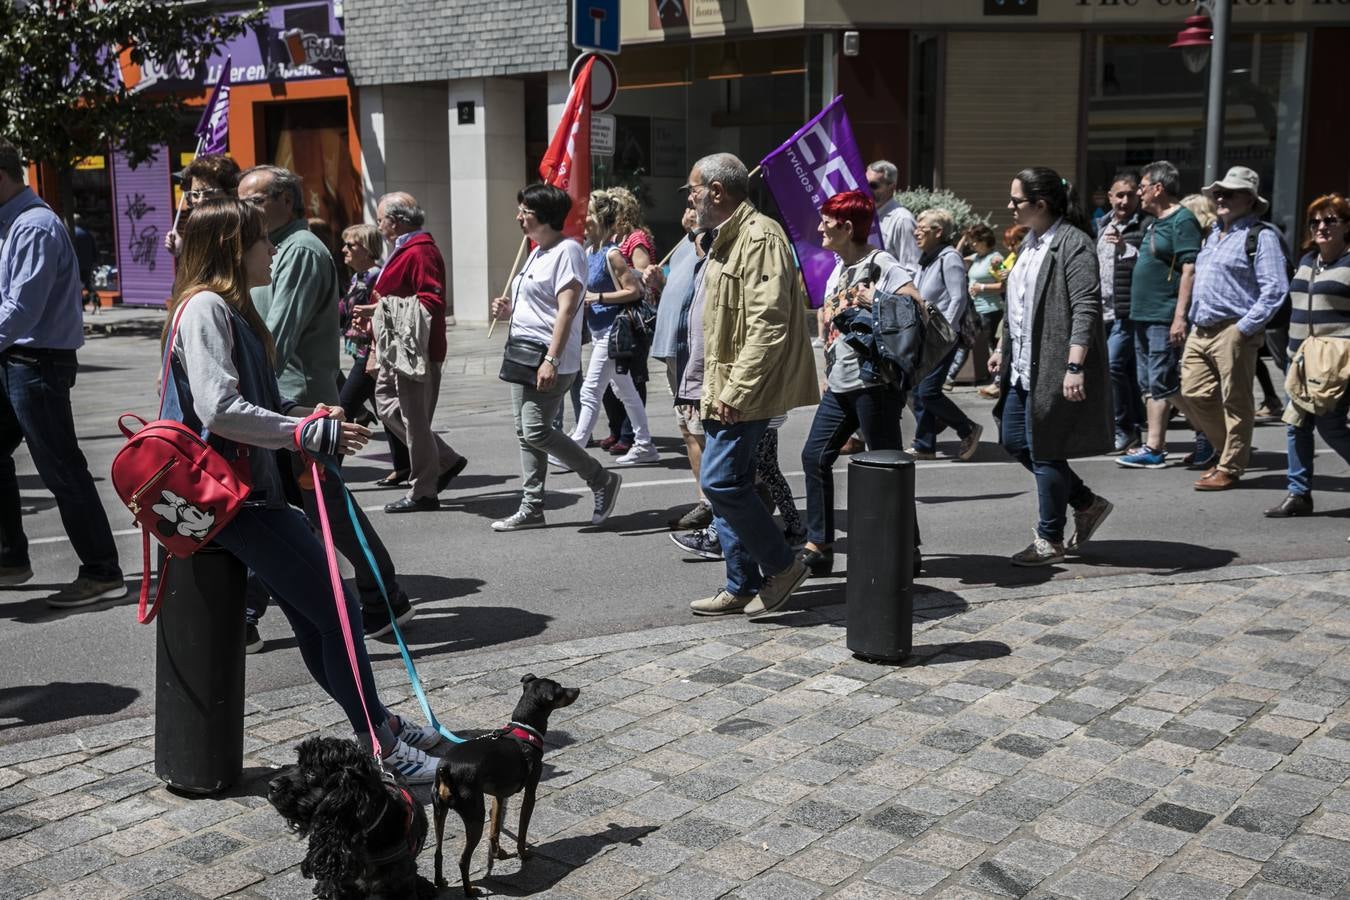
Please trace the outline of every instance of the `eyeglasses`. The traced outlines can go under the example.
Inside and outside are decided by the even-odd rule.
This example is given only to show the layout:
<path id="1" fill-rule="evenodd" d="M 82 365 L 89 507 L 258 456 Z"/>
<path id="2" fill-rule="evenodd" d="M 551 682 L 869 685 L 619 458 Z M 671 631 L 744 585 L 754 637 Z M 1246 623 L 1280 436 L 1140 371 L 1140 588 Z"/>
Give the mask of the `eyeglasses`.
<path id="1" fill-rule="evenodd" d="M 1236 192 L 1222 189 L 1217 189 L 1211 192 L 1212 199 L 1216 202 L 1226 200 L 1234 196 Z"/>
<path id="2" fill-rule="evenodd" d="M 1342 223 L 1342 219 L 1336 216 L 1328 216 L 1326 217 L 1313 217 L 1308 220 L 1308 229 L 1314 231 L 1322 227 L 1333 228 Z"/>
<path id="3" fill-rule="evenodd" d="M 192 189 L 184 192 L 185 196 L 195 202 L 199 202 L 208 199 L 219 197 L 224 195 L 224 191 L 217 189 Z"/>
<path id="4" fill-rule="evenodd" d="M 529 208 L 522 205 L 523 206 L 518 206 L 518 216 L 533 216 L 538 218 L 537 212 Z"/>
<path id="5" fill-rule="evenodd" d="M 363 245 L 357 242 L 349 241 L 344 241 L 342 245 L 345 249 L 357 250 L 362 249 Z"/>
<path id="6" fill-rule="evenodd" d="M 706 184 L 699 184 L 695 185 L 686 183 L 679 190 L 687 192 L 691 195 L 700 190 L 707 190 L 709 186 Z"/>
<path id="7" fill-rule="evenodd" d="M 1021 204 L 1032 202 L 1031 198 L 1021 198 L 1010 196 L 1009 201 L 1014 208 L 1020 207 Z"/>

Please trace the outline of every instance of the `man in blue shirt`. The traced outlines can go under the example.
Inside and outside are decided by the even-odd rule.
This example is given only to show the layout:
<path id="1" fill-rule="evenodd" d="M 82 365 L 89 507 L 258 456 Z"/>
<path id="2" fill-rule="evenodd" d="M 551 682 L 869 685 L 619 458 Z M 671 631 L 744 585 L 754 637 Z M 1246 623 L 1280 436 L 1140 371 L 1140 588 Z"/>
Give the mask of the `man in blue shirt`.
<path id="1" fill-rule="evenodd" d="M 1259 193 L 1259 175 L 1247 167 L 1235 166 L 1220 180 L 1201 190 L 1214 201 L 1219 219 L 1212 225 L 1198 256 L 1188 316 L 1194 328 L 1187 339 L 1181 362 L 1182 409 L 1216 448 L 1217 462 L 1194 486 L 1199 491 L 1220 491 L 1235 488 L 1248 463 L 1255 412 L 1252 388 L 1258 350 L 1263 343 L 1265 326 L 1282 304 L 1290 286 L 1283 247 L 1275 229 L 1259 226 L 1259 217 L 1270 205 Z M 1249 253 L 1249 233 L 1258 228 L 1253 253 Z"/>
<path id="2" fill-rule="evenodd" d="M 14 146 L 0 138 L 0 585 L 22 584 L 32 578 L 13 453 L 25 439 L 41 480 L 55 497 L 64 528 L 81 562 L 78 578 L 46 601 L 54 607 L 76 607 L 127 595 L 112 531 L 76 437 L 69 393 L 77 374 L 76 350 L 83 344 L 81 285 L 75 250 L 63 222 L 23 183 L 23 159 Z"/>

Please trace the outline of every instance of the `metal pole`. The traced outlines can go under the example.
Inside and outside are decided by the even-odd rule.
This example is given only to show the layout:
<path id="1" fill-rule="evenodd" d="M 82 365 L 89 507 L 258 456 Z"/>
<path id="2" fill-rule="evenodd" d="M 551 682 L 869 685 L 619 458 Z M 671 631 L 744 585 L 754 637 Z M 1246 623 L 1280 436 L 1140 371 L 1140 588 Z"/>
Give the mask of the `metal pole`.
<path id="1" fill-rule="evenodd" d="M 1204 184 L 1211 184 L 1221 176 L 1220 163 L 1222 151 L 1225 104 L 1226 63 L 1231 5 L 1227 0 L 1208 4 L 1212 22 L 1212 42 L 1211 46 L 1204 168 Z"/>

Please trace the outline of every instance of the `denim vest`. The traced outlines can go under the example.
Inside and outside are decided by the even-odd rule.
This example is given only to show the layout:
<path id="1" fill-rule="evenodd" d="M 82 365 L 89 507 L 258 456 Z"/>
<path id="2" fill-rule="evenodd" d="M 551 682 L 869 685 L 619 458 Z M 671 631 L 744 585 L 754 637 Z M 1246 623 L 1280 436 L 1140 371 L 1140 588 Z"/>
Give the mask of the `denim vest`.
<path id="1" fill-rule="evenodd" d="M 171 361 L 171 377 L 163 387 L 162 418 L 180 422 L 195 431 L 225 458 L 233 463 L 243 455 L 247 458 L 251 488 L 247 504 L 276 508 L 286 507 L 286 498 L 275 452 L 266 448 L 243 445 L 210 433 L 202 424 L 194 409 L 188 376 L 180 361 L 175 356 Z M 230 308 L 229 315 L 235 343 L 234 360 L 238 375 L 238 389 L 241 397 L 253 405 L 273 411 L 281 411 L 282 404 L 275 374 L 267 359 L 264 347 L 242 316 Z"/>
<path id="2" fill-rule="evenodd" d="M 607 256 L 610 251 L 616 249 L 617 245 L 609 243 L 587 253 L 587 264 L 588 268 L 586 290 L 594 292 L 615 292 L 617 288 L 612 279 L 607 262 Z M 614 305 L 597 302 L 585 305 L 585 322 L 592 332 L 604 332 L 610 327 L 622 309 L 622 304 Z"/>

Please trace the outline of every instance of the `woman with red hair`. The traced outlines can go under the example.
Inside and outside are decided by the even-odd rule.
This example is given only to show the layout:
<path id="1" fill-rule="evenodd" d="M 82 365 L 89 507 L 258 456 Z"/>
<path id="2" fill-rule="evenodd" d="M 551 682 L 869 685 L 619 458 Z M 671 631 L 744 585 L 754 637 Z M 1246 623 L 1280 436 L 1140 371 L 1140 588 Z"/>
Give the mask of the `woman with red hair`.
<path id="1" fill-rule="evenodd" d="M 838 261 L 827 283 L 824 305 L 831 322 L 829 345 L 826 350 L 826 386 L 802 453 L 807 502 L 807 542 L 801 556 L 814 576 L 829 575 L 833 564 L 834 508 L 832 468 L 844 443 L 859 428 L 869 450 L 901 449 L 900 417 L 905 403 L 904 392 L 892 381 L 889 370 L 858 345 L 866 346 L 853 332 L 853 325 L 869 319 L 874 291 L 919 297 L 911 272 L 892 256 L 867 244 L 876 211 L 871 197 L 857 190 L 837 194 L 822 205 L 819 229 L 822 247 L 835 253 Z"/>
<path id="2" fill-rule="evenodd" d="M 1329 194 L 1314 200 L 1307 210 L 1308 243 L 1290 285 L 1291 306 L 1288 350 L 1290 360 L 1294 359 L 1302 342 L 1311 336 L 1350 339 L 1350 201 L 1338 194 Z M 1336 410 L 1320 415 L 1303 415 L 1299 423 L 1287 425 L 1288 477 L 1288 495 L 1279 505 L 1265 512 L 1266 517 L 1281 518 L 1310 515 L 1313 511 L 1312 486 L 1314 455 L 1314 430 L 1321 435 L 1328 446 L 1345 460 L 1350 461 L 1350 426 L 1346 423 L 1350 408 L 1350 393 L 1343 393 Z M 1288 422 L 1297 415 L 1292 405 L 1284 418 Z"/>

